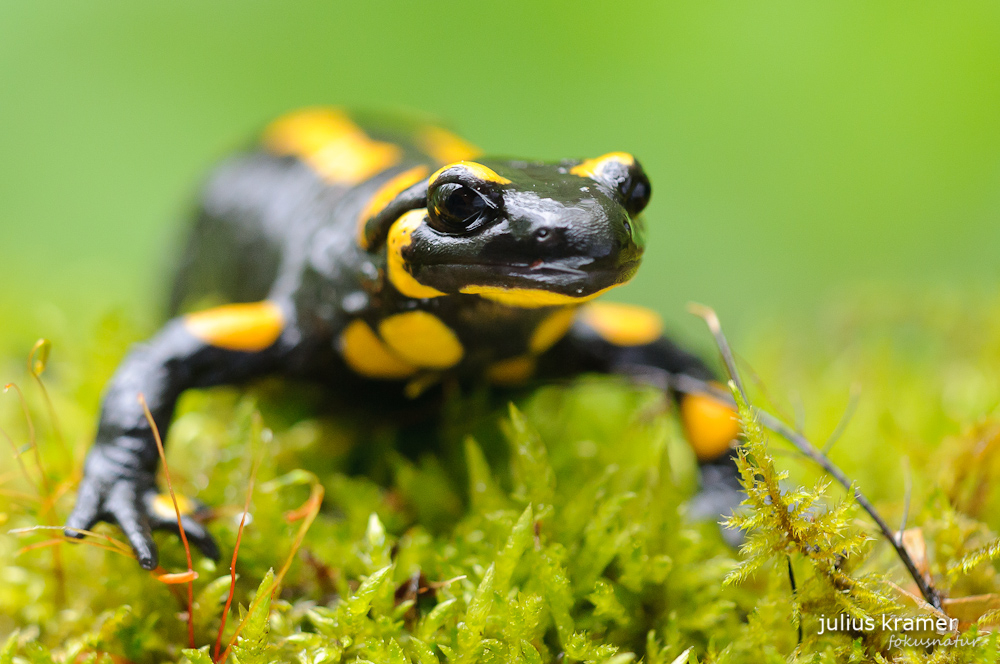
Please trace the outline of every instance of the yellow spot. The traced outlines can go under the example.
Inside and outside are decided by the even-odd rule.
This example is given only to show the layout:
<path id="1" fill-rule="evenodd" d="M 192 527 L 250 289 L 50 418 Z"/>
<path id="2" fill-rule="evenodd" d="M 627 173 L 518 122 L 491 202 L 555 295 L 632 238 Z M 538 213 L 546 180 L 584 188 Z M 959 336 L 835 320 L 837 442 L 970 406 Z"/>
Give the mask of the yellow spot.
<path id="1" fill-rule="evenodd" d="M 635 165 L 635 159 L 633 155 L 625 152 L 611 152 L 596 158 L 585 160 L 578 165 L 570 169 L 570 173 L 582 177 L 596 178 L 610 161 L 615 161 L 630 166 Z"/>
<path id="2" fill-rule="evenodd" d="M 254 303 L 225 305 L 205 311 L 189 314 L 183 318 L 185 329 L 200 340 L 217 347 L 235 351 L 260 352 L 274 344 L 280 336 L 284 328 L 284 316 L 277 304 L 269 301 Z"/>
<path id="3" fill-rule="evenodd" d="M 417 368 L 403 361 L 390 350 L 376 335 L 369 325 L 362 320 L 356 319 L 347 325 L 340 338 L 340 351 L 347 365 L 358 374 L 372 378 L 391 380 L 408 378 L 416 372 Z"/>
<path id="4" fill-rule="evenodd" d="M 274 121 L 264 132 L 263 143 L 271 151 L 280 155 L 294 155 L 306 162 L 325 179 L 333 183 L 356 184 L 398 163 L 403 154 L 401 148 L 393 144 L 373 140 L 341 111 L 330 108 L 310 108 L 293 112 Z"/>
<path id="5" fill-rule="evenodd" d="M 442 296 L 446 294 L 431 287 L 423 285 L 414 278 L 406 268 L 406 262 L 402 254 L 403 250 L 410 245 L 412 240 L 411 233 L 422 224 L 426 214 L 426 209 L 416 209 L 403 214 L 391 227 L 387 239 L 387 263 L 389 280 L 400 293 L 409 297 L 422 299 Z"/>
<path id="6" fill-rule="evenodd" d="M 417 135 L 417 141 L 422 150 L 440 163 L 449 163 L 471 159 L 481 154 L 480 149 L 447 130 L 433 126 L 427 126 Z"/>
<path id="7" fill-rule="evenodd" d="M 550 348 L 564 336 L 572 325 L 576 314 L 576 307 L 566 307 L 551 314 L 540 322 L 532 334 L 528 345 L 531 352 L 537 354 L 543 353 Z"/>
<path id="8" fill-rule="evenodd" d="M 404 360 L 418 366 L 437 369 L 445 369 L 456 365 L 463 357 L 464 349 L 454 332 L 437 317 L 427 312 L 417 310 L 389 316 L 379 323 L 379 334 L 392 350 Z"/>
<path id="9" fill-rule="evenodd" d="M 488 366 L 486 370 L 486 377 L 493 384 L 504 386 L 511 386 L 521 384 L 527 381 L 535 371 L 536 365 L 535 358 L 528 356 L 519 356 L 497 362 Z"/>
<path id="10" fill-rule="evenodd" d="M 736 412 L 728 405 L 710 396 L 701 394 L 690 394 L 683 397 L 680 407 L 681 418 L 687 437 L 699 460 L 704 461 L 714 460 L 727 452 L 740 432 L 739 424 Z"/>
<path id="11" fill-rule="evenodd" d="M 484 298 L 509 306 L 525 308 L 579 304 L 593 299 L 613 288 L 623 284 L 617 284 L 585 296 L 576 297 L 554 292 L 537 289 L 513 289 L 491 286 L 469 286 L 462 288 L 460 292 L 466 294 L 477 294 Z"/>
<path id="12" fill-rule="evenodd" d="M 623 304 L 602 302 L 589 305 L 582 310 L 582 321 L 593 329 L 606 341 L 618 346 L 634 346 L 652 343 L 661 336 L 663 327 L 662 321 L 656 313 L 646 308 Z"/>
<path id="13" fill-rule="evenodd" d="M 168 494 L 158 494 L 152 499 L 151 510 L 154 515 L 162 519 L 169 520 L 176 520 L 176 514 L 173 502 L 171 498 Z M 195 505 L 190 499 L 182 495 L 176 494 L 177 506 L 182 516 L 192 514 L 195 509 Z"/>
<path id="14" fill-rule="evenodd" d="M 429 171 L 428 167 L 421 165 L 398 174 L 390 179 L 377 190 L 361 213 L 358 219 L 358 243 L 362 248 L 367 249 L 368 244 L 365 238 L 365 226 L 369 220 L 378 215 L 399 194 L 425 177 Z"/>
<path id="15" fill-rule="evenodd" d="M 473 176 L 482 181 L 493 182 L 499 184 L 508 184 L 512 182 L 505 177 L 501 176 L 491 169 L 481 164 L 471 161 L 460 161 L 442 167 L 430 177 L 431 184 L 437 179 L 440 174 L 449 169 L 459 167 L 469 171 Z"/>

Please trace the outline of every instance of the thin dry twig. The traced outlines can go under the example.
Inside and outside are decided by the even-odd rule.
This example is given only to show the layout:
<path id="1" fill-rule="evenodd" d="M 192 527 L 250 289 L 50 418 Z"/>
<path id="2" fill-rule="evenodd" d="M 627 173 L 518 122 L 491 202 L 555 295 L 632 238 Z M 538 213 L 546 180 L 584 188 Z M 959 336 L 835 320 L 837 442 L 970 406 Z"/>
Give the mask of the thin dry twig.
<path id="1" fill-rule="evenodd" d="M 896 538 L 895 533 L 869 500 L 850 480 L 839 467 L 834 464 L 811 442 L 791 427 L 767 412 L 751 406 L 762 425 L 785 438 L 821 467 L 848 491 L 853 490 L 855 500 L 871 517 L 893 547 L 928 604 L 941 610 L 941 599 L 935 588 L 918 570 L 910 555 Z M 746 399 L 745 394 L 731 350 L 716 313 L 711 308 L 693 303 L 688 310 L 704 319 L 715 339 L 720 352 L 734 382 L 741 394 Z M 732 397 L 710 384 L 685 376 L 683 382 L 688 388 L 699 387 L 697 391 L 714 395 L 732 403 Z"/>

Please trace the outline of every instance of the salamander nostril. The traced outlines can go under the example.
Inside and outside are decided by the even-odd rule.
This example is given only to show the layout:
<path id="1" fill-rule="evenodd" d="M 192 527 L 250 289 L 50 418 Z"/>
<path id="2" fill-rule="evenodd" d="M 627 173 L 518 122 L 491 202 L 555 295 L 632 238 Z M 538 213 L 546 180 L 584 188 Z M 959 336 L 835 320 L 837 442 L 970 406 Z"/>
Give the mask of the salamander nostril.
<path id="1" fill-rule="evenodd" d="M 534 239 L 539 245 L 547 247 L 553 247 L 564 242 L 566 235 L 566 230 L 561 227 L 548 226 L 535 229 L 532 235 Z"/>

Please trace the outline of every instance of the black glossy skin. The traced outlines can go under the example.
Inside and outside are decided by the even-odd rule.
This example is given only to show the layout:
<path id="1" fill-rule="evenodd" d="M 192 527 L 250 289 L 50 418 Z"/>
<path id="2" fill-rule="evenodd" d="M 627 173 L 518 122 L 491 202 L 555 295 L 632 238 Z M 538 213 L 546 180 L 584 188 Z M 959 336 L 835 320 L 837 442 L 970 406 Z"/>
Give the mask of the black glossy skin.
<path id="1" fill-rule="evenodd" d="M 358 242 L 358 217 L 378 189 L 395 175 L 425 163 L 431 173 L 443 165 L 399 133 L 379 136 L 377 128 L 365 127 L 369 134 L 401 146 L 401 157 L 393 167 L 359 183 L 341 184 L 322 177 L 301 158 L 254 149 L 230 158 L 215 171 L 204 190 L 192 239 L 175 287 L 172 305 L 175 313 L 209 297 L 221 302 L 273 302 L 284 315 L 277 341 L 256 351 L 229 350 L 198 337 L 182 315 L 169 321 L 153 339 L 132 349 L 106 390 L 96 441 L 89 455 L 69 529 L 89 529 L 98 521 L 116 522 L 126 534 L 143 568 L 154 569 L 159 558 L 150 534 L 153 529 L 177 530 L 175 518 L 155 515 L 149 506 L 158 492 L 155 480 L 159 453 L 137 397 L 142 392 L 161 433 L 166 435 L 177 399 L 185 389 L 240 382 L 271 374 L 324 382 L 345 398 L 401 398 L 408 385 L 479 381 L 495 362 L 526 355 L 533 330 L 554 312 L 631 278 L 639 265 L 643 248 L 641 209 L 648 200 L 649 184 L 639 164 L 610 163 L 597 179 L 570 173 L 579 160 L 553 164 L 476 158 L 507 183 L 483 180 L 464 167 L 446 168 L 428 183 L 427 176 L 401 193 L 364 226 L 368 249 Z M 420 310 L 432 314 L 456 335 L 463 349 L 461 360 L 445 368 L 422 367 L 407 379 L 385 380 L 359 374 L 344 362 L 342 334 L 349 323 L 361 318 L 374 330 L 390 315 Z M 615 372 L 646 366 L 705 379 L 712 375 L 700 361 L 662 338 L 648 344 L 617 347 L 578 320 L 559 341 L 537 356 L 535 377 L 552 378 L 586 371 Z M 442 294 L 416 298 L 400 290 L 387 273 L 390 251 L 386 237 L 401 213 L 427 209 L 402 253 L 408 273 L 420 284 Z M 566 297 L 566 304 L 530 307 L 514 306 L 460 291 L 471 286 L 514 288 Z M 204 526 L 187 515 L 183 517 L 187 536 L 207 555 L 217 559 L 220 552 Z M 727 454 L 718 461 L 717 482 L 733 486 Z M 456 224 L 456 212 L 477 211 L 472 224 Z M 443 195 L 461 185 L 459 204 Z M 739 501 L 730 489 L 729 505 Z"/>

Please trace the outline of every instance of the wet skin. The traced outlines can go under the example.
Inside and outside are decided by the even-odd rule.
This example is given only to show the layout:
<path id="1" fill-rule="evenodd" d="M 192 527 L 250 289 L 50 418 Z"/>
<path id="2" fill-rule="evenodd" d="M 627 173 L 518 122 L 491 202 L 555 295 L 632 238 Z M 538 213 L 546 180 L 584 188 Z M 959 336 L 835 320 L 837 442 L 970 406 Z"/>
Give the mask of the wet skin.
<path id="1" fill-rule="evenodd" d="M 78 536 L 101 520 L 119 524 L 145 569 L 157 567 L 158 555 L 150 533 L 157 529 L 177 531 L 177 517 L 156 486 L 158 450 L 137 395 L 143 394 L 159 431 L 165 436 L 178 398 L 187 389 L 242 382 L 269 375 L 322 382 L 339 398 L 362 398 L 374 409 L 418 397 L 445 384 L 487 382 L 502 388 L 589 372 L 634 374 L 644 369 L 710 381 L 712 375 L 702 362 L 664 338 L 656 314 L 635 307 L 591 302 L 599 295 L 630 280 L 639 268 L 645 244 L 643 212 L 652 190 L 640 163 L 627 152 L 553 163 L 485 158 L 459 138 L 431 125 L 365 122 L 336 109 L 308 109 L 280 118 L 266 129 L 258 146 L 229 158 L 214 171 L 203 190 L 194 230 L 175 284 L 172 305 L 175 316 L 151 340 L 133 347 L 106 389 L 95 443 L 90 452 L 66 535 Z M 677 394 L 682 421 L 704 471 L 701 504 L 714 514 L 727 511 L 740 500 L 729 445 L 739 431 L 728 407 L 705 396 Z M 185 508 L 182 519 L 188 538 L 210 557 L 219 558 L 218 548 L 205 527 Z M 181 315 L 206 299 L 231 303 Z"/>

